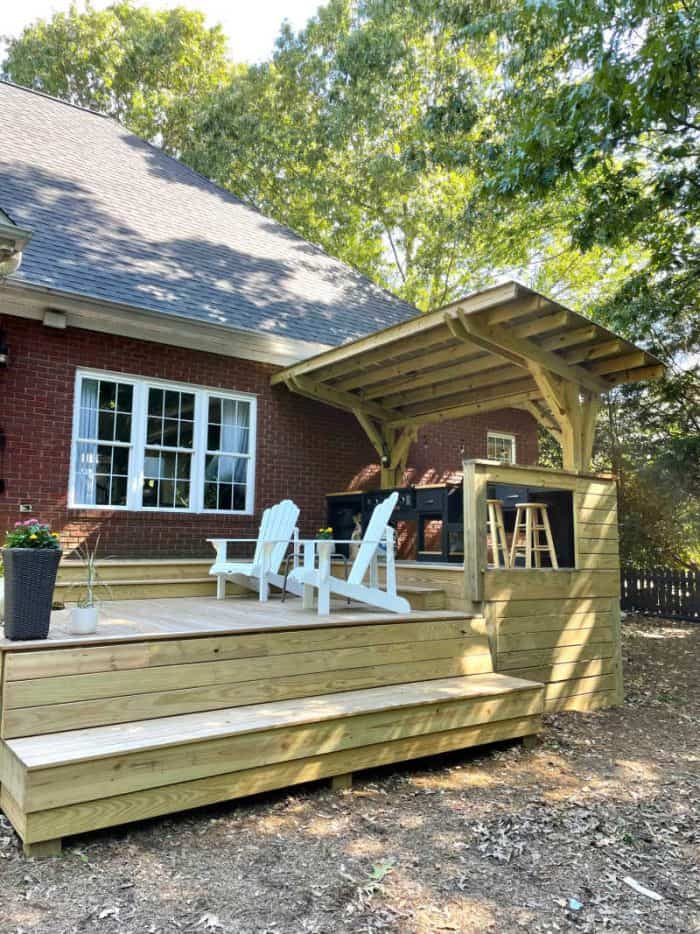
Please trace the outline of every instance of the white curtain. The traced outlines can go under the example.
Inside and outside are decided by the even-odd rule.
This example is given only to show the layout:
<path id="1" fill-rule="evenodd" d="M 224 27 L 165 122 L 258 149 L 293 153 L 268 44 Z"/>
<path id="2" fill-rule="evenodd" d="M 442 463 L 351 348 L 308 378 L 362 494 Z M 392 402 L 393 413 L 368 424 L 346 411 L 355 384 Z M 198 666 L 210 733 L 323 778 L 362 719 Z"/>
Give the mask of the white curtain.
<path id="1" fill-rule="evenodd" d="M 78 504 L 96 504 L 96 492 L 95 477 L 97 461 L 98 403 L 99 381 L 92 379 L 83 379 L 81 383 L 80 408 L 78 431 L 78 435 L 81 440 L 77 442 L 76 458 L 75 499 Z"/>
<path id="2" fill-rule="evenodd" d="M 249 435 L 249 404 L 228 399 L 223 399 L 221 413 L 221 432 L 220 447 L 222 451 L 238 454 L 248 453 Z M 234 459 L 233 464 L 229 458 L 222 458 L 222 463 L 219 474 L 219 480 L 223 482 L 233 482 L 242 483 L 246 481 L 247 469 L 247 459 L 241 458 Z"/>

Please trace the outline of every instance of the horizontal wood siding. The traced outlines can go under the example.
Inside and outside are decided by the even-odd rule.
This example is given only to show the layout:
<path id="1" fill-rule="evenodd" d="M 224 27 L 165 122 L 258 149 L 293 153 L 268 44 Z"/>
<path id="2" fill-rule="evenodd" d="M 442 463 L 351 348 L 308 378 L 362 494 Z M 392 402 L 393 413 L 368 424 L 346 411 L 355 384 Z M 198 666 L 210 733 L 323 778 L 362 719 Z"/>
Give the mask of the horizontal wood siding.
<path id="1" fill-rule="evenodd" d="M 400 683 L 492 671 L 492 662 L 484 621 L 464 619 L 345 627 L 91 646 L 29 652 L 6 652 L 1 737 L 11 738 L 202 711 Z"/>
<path id="2" fill-rule="evenodd" d="M 545 683 L 545 711 L 586 710 L 621 702 L 622 694 L 619 619 L 620 580 L 616 486 L 612 479 L 567 473 L 483 465 L 488 481 L 516 483 L 571 490 L 573 497 L 576 570 L 484 570 L 483 575 L 484 609 L 497 671 Z"/>

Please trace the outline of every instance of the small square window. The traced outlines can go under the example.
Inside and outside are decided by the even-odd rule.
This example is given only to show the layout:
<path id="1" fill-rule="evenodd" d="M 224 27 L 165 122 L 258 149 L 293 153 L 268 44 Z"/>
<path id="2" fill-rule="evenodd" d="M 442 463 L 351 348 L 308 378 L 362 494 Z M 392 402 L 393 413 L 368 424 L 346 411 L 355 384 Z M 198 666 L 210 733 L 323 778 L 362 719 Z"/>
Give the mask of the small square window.
<path id="1" fill-rule="evenodd" d="M 491 460 L 512 464 L 516 464 L 516 451 L 515 436 L 513 435 L 494 432 L 488 432 L 487 437 L 487 458 Z"/>

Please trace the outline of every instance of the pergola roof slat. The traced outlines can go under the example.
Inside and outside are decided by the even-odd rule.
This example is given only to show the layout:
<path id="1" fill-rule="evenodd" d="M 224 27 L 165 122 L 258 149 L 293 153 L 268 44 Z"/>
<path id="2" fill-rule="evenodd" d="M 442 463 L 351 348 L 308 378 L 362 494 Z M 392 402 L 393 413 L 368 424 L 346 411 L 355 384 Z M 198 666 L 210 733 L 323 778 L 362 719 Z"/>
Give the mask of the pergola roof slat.
<path id="1" fill-rule="evenodd" d="M 579 428 L 589 421 L 600 394 L 622 383 L 656 378 L 663 374 L 663 364 L 647 352 L 589 319 L 513 281 L 475 294 L 447 306 L 305 360 L 276 374 L 271 381 L 361 416 L 367 427 L 383 439 L 382 458 L 396 431 L 498 408 L 519 407 L 534 413 L 563 440 L 569 461 L 580 461 L 591 440 L 579 438 Z M 585 416 L 574 411 L 580 406 L 587 407 Z"/>

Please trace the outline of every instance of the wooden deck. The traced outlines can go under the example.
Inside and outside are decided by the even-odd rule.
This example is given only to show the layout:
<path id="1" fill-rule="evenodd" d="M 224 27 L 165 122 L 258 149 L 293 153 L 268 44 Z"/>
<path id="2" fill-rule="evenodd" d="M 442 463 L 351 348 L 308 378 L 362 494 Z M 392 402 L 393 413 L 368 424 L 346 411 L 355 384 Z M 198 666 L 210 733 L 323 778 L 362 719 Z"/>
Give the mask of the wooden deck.
<path id="1" fill-rule="evenodd" d="M 215 597 L 185 597 L 137 600 L 110 601 L 102 604 L 97 634 L 89 635 L 74 635 L 69 632 L 70 609 L 53 611 L 47 642 L 53 647 L 57 644 L 99 643 L 117 641 L 166 638 L 224 633 L 245 633 L 307 628 L 312 629 L 377 623 L 389 619 L 393 622 L 445 619 L 464 619 L 464 613 L 455 611 L 413 611 L 409 614 L 392 614 L 355 604 L 350 606 L 344 601 L 333 600 L 330 617 L 323 617 L 302 608 L 301 599 L 291 596 L 284 603 L 277 597 L 273 597 L 266 603 L 261 603 L 253 595 L 244 597 L 235 596 L 219 602 Z M 0 642 L 0 651 L 47 648 L 46 642 L 11 642 L 3 638 Z"/>
<path id="2" fill-rule="evenodd" d="M 2 699 L 0 726 L 0 804 L 32 855 L 49 855 L 59 850 L 61 837 L 326 777 L 347 786 L 352 771 L 503 739 L 532 737 L 539 729 L 544 700 L 542 684 L 495 673 L 484 620 L 461 612 L 425 611 L 398 616 L 338 604 L 328 618 L 302 610 L 300 600 L 262 604 L 250 599 L 180 599 L 121 602 L 104 605 L 97 635 L 77 637 L 67 632 L 67 611 L 56 612 L 47 642 L 1 643 Z"/>

